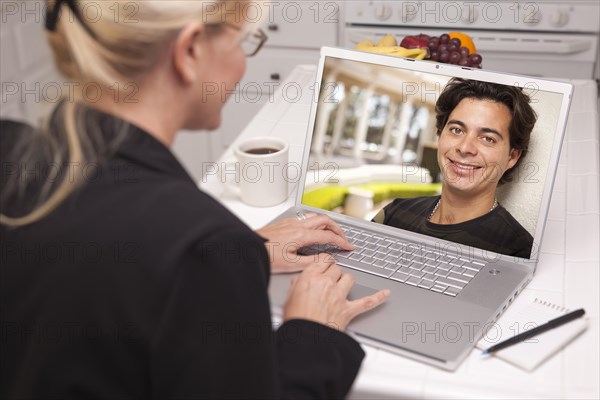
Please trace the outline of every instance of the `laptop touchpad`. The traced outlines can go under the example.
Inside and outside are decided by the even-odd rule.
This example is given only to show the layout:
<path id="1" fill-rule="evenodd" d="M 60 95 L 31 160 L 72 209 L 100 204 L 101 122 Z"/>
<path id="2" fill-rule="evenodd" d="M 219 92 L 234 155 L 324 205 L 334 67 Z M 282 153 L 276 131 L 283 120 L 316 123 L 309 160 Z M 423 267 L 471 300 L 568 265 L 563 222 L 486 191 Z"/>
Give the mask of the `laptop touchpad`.
<path id="1" fill-rule="evenodd" d="M 349 301 L 350 300 L 356 300 L 361 298 L 367 296 L 371 295 L 377 292 L 378 290 L 365 286 L 359 284 L 355 284 L 351 290 L 348 296 Z"/>

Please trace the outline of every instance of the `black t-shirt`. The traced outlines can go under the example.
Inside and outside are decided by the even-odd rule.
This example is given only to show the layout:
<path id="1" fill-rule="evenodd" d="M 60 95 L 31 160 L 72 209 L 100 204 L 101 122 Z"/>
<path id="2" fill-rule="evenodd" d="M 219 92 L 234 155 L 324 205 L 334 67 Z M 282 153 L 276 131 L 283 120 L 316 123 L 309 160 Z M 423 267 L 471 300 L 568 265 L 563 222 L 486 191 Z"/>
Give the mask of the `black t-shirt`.
<path id="1" fill-rule="evenodd" d="M 292 319 L 273 331 L 267 292 L 270 270 L 265 241 L 208 195 L 202 192 L 165 146 L 143 130 L 130 126 L 124 141 L 113 156 L 89 168 L 83 185 L 47 217 L 35 223 L 14 230 L 1 225 L 0 300 L 1 321 L 0 398 L 156 398 L 343 398 L 350 388 L 365 354 L 357 342 L 346 334 L 309 321 Z M 13 158 L 14 134 L 28 134 L 24 127 L 1 122 L 2 162 Z M 1 209 L 13 216 L 26 213 L 27 202 L 4 197 Z M 100 113 L 87 122 L 104 130 L 115 118 Z"/>
<path id="2" fill-rule="evenodd" d="M 438 195 L 433 197 L 399 198 L 384 208 L 384 224 L 426 235 L 497 253 L 525 258 L 529 258 L 532 250 L 533 238 L 505 208 L 500 205 L 490 212 L 472 220 L 456 224 L 437 224 L 430 222 L 428 218 L 440 198 Z"/>

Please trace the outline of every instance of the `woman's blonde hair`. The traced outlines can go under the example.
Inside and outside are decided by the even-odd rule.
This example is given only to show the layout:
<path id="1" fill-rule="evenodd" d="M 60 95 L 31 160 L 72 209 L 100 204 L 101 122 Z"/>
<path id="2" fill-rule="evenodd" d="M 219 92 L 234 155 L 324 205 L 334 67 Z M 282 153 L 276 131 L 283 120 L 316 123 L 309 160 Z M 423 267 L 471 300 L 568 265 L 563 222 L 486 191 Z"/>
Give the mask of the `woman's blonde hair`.
<path id="1" fill-rule="evenodd" d="M 58 182 L 45 182 L 39 194 L 37 205 L 24 216 L 10 216 L 0 213 L 0 223 L 10 226 L 22 226 L 35 222 L 48 215 L 66 199 L 82 181 L 82 169 L 86 163 L 99 161 L 106 151 L 119 143 L 119 134 L 112 144 L 103 143 L 98 132 L 94 132 L 84 120 L 85 115 L 82 88 L 90 84 L 113 93 L 135 85 L 159 62 L 161 55 L 168 45 L 187 24 L 200 21 L 208 25 L 217 25 L 224 22 L 242 23 L 242 34 L 251 29 L 254 24 L 265 20 L 265 8 L 261 2 L 223 0 L 213 1 L 168 0 L 124 1 L 113 0 L 109 1 L 79 0 L 73 3 L 50 0 L 48 6 L 50 10 L 58 4 L 61 8 L 55 29 L 46 33 L 57 68 L 71 82 L 76 82 L 79 89 L 69 94 L 72 98 L 65 99 L 55 112 L 55 117 L 50 121 L 62 121 L 61 129 L 54 129 L 51 122 L 35 135 L 42 135 L 47 151 L 27 151 L 14 155 L 20 164 L 51 162 L 55 165 L 61 165 L 67 162 L 73 173 L 69 173 L 70 179 L 63 178 Z M 26 183 L 19 176 L 15 181 L 5 185 L 4 199 L 24 193 Z M 22 142 L 15 149 L 28 148 Z M 120 129 L 124 134 L 127 128 L 124 124 Z M 43 161 L 39 159 L 41 153 L 46 155 Z M 78 12 L 80 17 L 74 18 L 73 12 Z M 39 138 L 31 143 L 39 143 Z"/>

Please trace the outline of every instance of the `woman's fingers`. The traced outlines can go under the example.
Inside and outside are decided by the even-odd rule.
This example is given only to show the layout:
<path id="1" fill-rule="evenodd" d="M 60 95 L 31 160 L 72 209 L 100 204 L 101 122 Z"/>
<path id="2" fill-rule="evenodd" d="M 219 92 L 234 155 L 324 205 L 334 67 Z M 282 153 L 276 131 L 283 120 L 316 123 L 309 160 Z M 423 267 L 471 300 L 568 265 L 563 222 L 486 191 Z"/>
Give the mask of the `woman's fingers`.
<path id="1" fill-rule="evenodd" d="M 389 296 L 390 292 L 389 288 L 378 292 L 374 294 L 349 302 L 347 311 L 350 320 L 354 319 L 357 316 L 373 309 L 384 303 Z"/>
<path id="2" fill-rule="evenodd" d="M 340 236 L 345 239 L 345 235 L 343 230 L 327 215 L 317 215 L 312 213 L 307 215 L 307 219 L 303 221 L 304 226 L 310 229 L 314 229 L 329 230 Z"/>
<path id="3" fill-rule="evenodd" d="M 354 249 L 354 246 L 344 238 L 331 231 L 325 230 L 306 230 L 308 231 L 303 231 L 297 239 L 299 247 L 302 247 L 317 244 L 323 244 L 321 245 L 330 244 L 334 245 L 339 248 L 350 251 Z"/>

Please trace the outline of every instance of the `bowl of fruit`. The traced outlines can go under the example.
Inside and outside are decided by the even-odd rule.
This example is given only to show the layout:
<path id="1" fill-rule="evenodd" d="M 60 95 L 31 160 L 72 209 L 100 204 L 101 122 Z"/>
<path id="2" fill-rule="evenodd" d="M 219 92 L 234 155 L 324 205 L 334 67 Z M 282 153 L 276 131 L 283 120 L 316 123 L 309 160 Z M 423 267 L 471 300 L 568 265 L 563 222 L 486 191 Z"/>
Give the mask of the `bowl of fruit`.
<path id="1" fill-rule="evenodd" d="M 482 56 L 478 54 L 474 42 L 470 36 L 461 32 L 451 32 L 436 36 L 431 36 L 424 34 L 405 36 L 398 46 L 396 39 L 391 35 L 385 35 L 377 45 L 370 40 L 365 40 L 357 44 L 356 49 L 359 50 L 418 59 L 422 59 L 474 68 L 481 68 L 482 62 Z"/>

